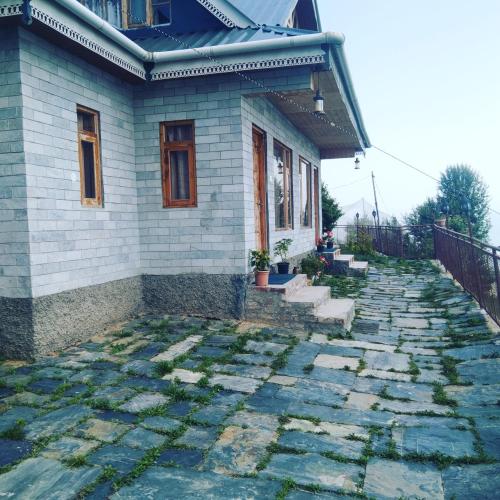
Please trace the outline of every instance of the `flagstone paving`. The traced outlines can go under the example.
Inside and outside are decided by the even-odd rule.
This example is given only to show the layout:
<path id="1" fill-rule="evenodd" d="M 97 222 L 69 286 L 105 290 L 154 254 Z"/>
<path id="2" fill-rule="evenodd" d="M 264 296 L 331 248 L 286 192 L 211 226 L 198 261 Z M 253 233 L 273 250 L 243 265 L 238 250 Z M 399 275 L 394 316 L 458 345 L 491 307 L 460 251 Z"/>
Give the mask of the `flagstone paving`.
<path id="1" fill-rule="evenodd" d="M 233 322 L 169 316 L 140 318 L 56 355 L 30 363 L 6 361 L 0 364 L 0 497 L 25 499 L 68 498 L 143 498 L 258 499 L 363 498 L 496 499 L 500 488 L 500 338 L 492 332 L 474 301 L 427 262 L 391 263 L 371 267 L 367 279 L 348 278 L 356 285 L 357 312 L 352 331 L 343 338 L 323 331 L 308 335 L 303 332 Z"/>

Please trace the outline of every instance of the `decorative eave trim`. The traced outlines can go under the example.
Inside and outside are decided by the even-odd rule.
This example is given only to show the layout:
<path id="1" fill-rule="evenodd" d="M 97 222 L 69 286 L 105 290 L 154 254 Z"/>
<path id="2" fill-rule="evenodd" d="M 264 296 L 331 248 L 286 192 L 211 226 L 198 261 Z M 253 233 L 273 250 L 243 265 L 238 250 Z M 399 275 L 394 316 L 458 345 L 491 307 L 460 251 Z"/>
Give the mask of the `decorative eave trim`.
<path id="1" fill-rule="evenodd" d="M 233 28 L 237 25 L 225 14 L 216 7 L 211 1 L 207 0 L 197 0 L 198 2 L 216 17 L 224 24 L 228 27 Z"/>
<path id="2" fill-rule="evenodd" d="M 143 79 L 146 79 L 146 72 L 142 66 L 137 66 L 127 61 L 115 53 L 92 40 L 36 7 L 32 6 L 32 14 L 33 18 L 48 26 L 63 35 L 95 53 L 107 59 L 118 66 Z"/>
<path id="3" fill-rule="evenodd" d="M 195 66 L 187 68 L 174 68 L 174 69 L 156 72 L 151 75 L 153 81 L 191 77 L 229 73 L 237 71 L 250 71 L 288 67 L 321 64 L 325 62 L 325 55 L 307 55 L 302 56 L 271 59 L 267 60 L 243 62 L 238 62 L 213 66 Z"/>
<path id="4" fill-rule="evenodd" d="M 0 17 L 7 17 L 21 15 L 22 13 L 22 3 L 18 3 L 20 4 L 0 5 Z"/>

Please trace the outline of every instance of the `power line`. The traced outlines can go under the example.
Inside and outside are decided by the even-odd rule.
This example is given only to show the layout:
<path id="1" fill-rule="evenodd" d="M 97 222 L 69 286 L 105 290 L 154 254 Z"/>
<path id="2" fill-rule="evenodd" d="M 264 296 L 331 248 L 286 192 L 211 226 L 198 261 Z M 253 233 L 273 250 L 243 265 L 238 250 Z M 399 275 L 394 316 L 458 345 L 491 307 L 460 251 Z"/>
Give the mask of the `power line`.
<path id="1" fill-rule="evenodd" d="M 161 35 L 169 38 L 184 47 L 195 52 L 201 57 L 206 59 L 222 68 L 226 69 L 227 72 L 235 74 L 241 78 L 252 83 L 262 89 L 271 94 L 320 120 L 330 127 L 335 128 L 349 136 L 358 140 L 358 135 L 326 118 L 326 115 L 315 113 L 304 106 L 285 95 L 275 90 L 268 87 L 263 83 L 235 69 L 230 69 L 224 66 L 221 62 L 211 55 L 207 54 L 172 35 L 159 29 L 155 26 L 150 27 Z M 385 155 L 432 180 L 439 183 L 439 179 L 385 150 L 384 149 L 372 144 L 371 147 Z M 135 20 L 137 24 L 147 24 L 144 19 L 137 18 L 128 10 L 126 15 Z M 500 212 L 488 206 L 490 212 L 500 215 Z M 461 191 L 455 192 L 463 197 L 467 194 Z"/>
<path id="2" fill-rule="evenodd" d="M 334 190 L 339 189 L 363 182 L 363 181 L 367 180 L 370 176 L 366 176 L 361 179 L 359 179 L 350 183 L 339 186 L 335 186 L 330 189 Z"/>

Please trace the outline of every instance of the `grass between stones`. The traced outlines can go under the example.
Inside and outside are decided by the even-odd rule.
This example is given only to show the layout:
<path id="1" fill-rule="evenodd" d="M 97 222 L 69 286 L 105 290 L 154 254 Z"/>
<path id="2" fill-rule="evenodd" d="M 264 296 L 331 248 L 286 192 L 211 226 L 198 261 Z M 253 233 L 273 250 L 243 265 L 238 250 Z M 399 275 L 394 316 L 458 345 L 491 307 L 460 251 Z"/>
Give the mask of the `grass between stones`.
<path id="1" fill-rule="evenodd" d="M 448 406 L 453 407 L 457 407 L 458 405 L 457 401 L 449 397 L 445 391 L 443 385 L 437 382 L 433 382 L 433 402 L 440 405 Z"/>
<path id="2" fill-rule="evenodd" d="M 14 425 L 10 428 L 0 433 L 0 438 L 13 440 L 20 441 L 24 439 L 24 431 L 25 421 L 21 420 L 16 421 Z"/>

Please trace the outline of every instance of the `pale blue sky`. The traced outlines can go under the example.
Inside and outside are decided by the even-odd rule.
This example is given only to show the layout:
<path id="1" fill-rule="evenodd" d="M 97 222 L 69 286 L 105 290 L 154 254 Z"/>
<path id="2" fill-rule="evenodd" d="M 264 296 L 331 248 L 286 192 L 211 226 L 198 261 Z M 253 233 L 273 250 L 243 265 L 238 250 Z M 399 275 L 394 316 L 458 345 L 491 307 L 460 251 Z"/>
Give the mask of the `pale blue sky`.
<path id="1" fill-rule="evenodd" d="M 393 0 L 318 0 L 324 31 L 340 31 L 346 35 L 345 49 L 360 106 L 371 142 L 437 177 L 449 164 L 468 163 L 480 173 L 489 187 L 492 207 L 500 211 L 500 166 L 496 149 L 500 143 L 500 0 L 423 0 L 415 1 Z M 365 179 L 374 169 L 381 196 L 381 210 L 400 216 L 436 192 L 436 183 L 371 149 L 362 163 L 360 170 L 354 171 L 352 160 L 331 160 L 323 163 L 323 178 L 341 204 L 347 205 L 363 197 L 373 201 L 370 179 Z M 491 236 L 494 243 L 500 244 L 500 217 L 496 216 L 494 231 Z M 334 188 L 357 180 L 361 182 L 336 190 Z"/>

